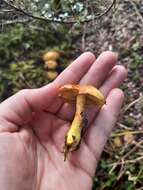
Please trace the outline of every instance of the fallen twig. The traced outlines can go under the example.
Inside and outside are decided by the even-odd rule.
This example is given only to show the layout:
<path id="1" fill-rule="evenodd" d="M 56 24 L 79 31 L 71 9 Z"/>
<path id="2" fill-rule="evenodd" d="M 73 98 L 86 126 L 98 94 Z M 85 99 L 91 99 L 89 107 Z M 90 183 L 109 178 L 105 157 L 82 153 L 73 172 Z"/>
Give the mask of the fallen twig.
<path id="1" fill-rule="evenodd" d="M 133 7 L 136 12 L 136 13 L 140 20 L 142 24 L 141 25 L 143 28 L 143 18 L 138 9 L 135 2 L 133 0 L 129 0 L 129 1 Z"/>
<path id="2" fill-rule="evenodd" d="M 123 156 L 115 163 L 109 164 L 109 166 L 112 166 L 111 170 L 108 172 L 111 173 L 115 170 L 118 165 L 122 165 L 122 169 L 123 169 L 123 165 L 129 163 L 134 163 L 142 159 L 143 159 L 143 156 L 141 156 L 137 158 L 134 160 L 125 160 L 127 157 L 135 151 L 136 151 L 137 148 L 140 148 L 140 145 L 143 144 L 143 140 L 135 144 L 135 146 L 128 152 Z"/>
<path id="3" fill-rule="evenodd" d="M 130 103 L 124 108 L 123 109 L 122 114 L 126 114 L 124 113 L 137 103 L 142 100 L 143 100 L 143 96 L 142 96 L 138 98 L 137 99 Z"/>
<path id="4" fill-rule="evenodd" d="M 143 144 L 143 140 L 141 141 L 136 144 L 135 145 L 130 151 L 123 156 L 123 159 L 127 158 L 129 155 L 135 151 L 136 151 L 137 148 L 139 148 L 139 145 Z"/>
<path id="5" fill-rule="evenodd" d="M 109 166 L 113 166 L 116 165 L 117 166 L 122 164 L 135 163 L 139 161 L 143 160 L 143 156 L 142 156 L 140 157 L 139 157 L 135 159 L 122 161 L 121 162 L 109 164 Z"/>
<path id="6" fill-rule="evenodd" d="M 143 134 L 143 131 L 123 131 L 125 132 L 115 133 L 111 134 L 111 137 L 118 137 L 123 136 L 127 134 L 131 135 L 129 134 L 134 135 Z"/>

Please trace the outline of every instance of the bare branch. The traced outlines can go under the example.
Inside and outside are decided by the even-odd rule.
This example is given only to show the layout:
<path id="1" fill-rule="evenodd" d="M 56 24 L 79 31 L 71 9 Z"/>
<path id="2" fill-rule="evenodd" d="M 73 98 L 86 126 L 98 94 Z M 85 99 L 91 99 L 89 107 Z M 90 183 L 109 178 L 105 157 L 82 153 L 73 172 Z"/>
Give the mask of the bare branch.
<path id="1" fill-rule="evenodd" d="M 8 1 L 3 0 L 1 0 L 9 6 L 13 8 L 19 12 L 23 13 L 25 15 L 34 19 L 40 20 L 48 22 L 62 23 L 69 24 L 73 24 L 77 22 L 78 21 L 73 20 L 69 20 L 65 21 L 61 20 L 60 21 L 52 18 L 53 19 L 41 17 L 33 15 L 32 14 L 27 12 L 24 10 L 20 8 L 15 6 L 15 5 L 12 4 L 7 2 Z M 113 0 L 112 4 L 102 13 L 100 14 L 94 15 L 90 18 L 84 19 L 79 22 L 81 23 L 90 22 L 94 20 L 102 17 L 108 13 L 116 3 L 116 0 Z"/>

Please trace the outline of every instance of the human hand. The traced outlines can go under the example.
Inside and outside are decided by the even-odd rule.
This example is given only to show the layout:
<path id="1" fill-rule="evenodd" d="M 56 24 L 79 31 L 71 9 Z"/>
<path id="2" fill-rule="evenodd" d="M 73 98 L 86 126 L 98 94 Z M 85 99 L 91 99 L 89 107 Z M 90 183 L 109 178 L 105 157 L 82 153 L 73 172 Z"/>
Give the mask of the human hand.
<path id="1" fill-rule="evenodd" d="M 92 190 L 92 179 L 94 175 L 96 167 L 104 146 L 109 135 L 116 122 L 124 97 L 123 92 L 117 88 L 123 81 L 126 77 L 126 70 L 121 66 L 115 66 L 117 59 L 116 55 L 111 52 L 104 52 L 95 60 L 94 54 L 88 53 L 84 53 L 78 58 L 66 69 L 59 75 L 55 81 L 41 88 L 37 89 L 23 90 L 6 100 L 0 104 L 0 180 L 0 187 L 4 190 L 54 190 L 58 189 L 65 190 L 80 190 Z M 74 115 L 74 109 L 73 107 L 63 103 L 57 96 L 58 88 L 65 84 L 72 84 L 70 83 L 76 84 L 76 83 L 93 85 L 100 89 L 107 98 L 107 104 L 103 106 L 103 107 L 97 115 L 97 108 L 92 108 L 88 110 L 88 113 L 90 125 L 84 138 L 81 143 L 80 149 L 70 154 L 66 162 L 63 161 L 63 156 L 62 149 L 64 142 L 65 135 L 69 127 Z"/>

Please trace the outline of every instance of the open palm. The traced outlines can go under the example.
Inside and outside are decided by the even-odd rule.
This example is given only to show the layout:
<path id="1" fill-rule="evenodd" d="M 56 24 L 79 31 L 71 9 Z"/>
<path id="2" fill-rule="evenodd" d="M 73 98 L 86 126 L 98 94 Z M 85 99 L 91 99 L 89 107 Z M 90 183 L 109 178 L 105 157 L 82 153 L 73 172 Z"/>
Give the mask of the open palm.
<path id="1" fill-rule="evenodd" d="M 0 104 L 0 166 L 1 170 L 0 175 L 0 186 L 2 190 L 55 190 L 59 189 L 64 190 L 92 190 L 92 181 L 99 158 L 108 137 L 115 123 L 123 101 L 123 95 L 122 91 L 118 89 L 114 89 L 122 83 L 126 76 L 126 70 L 121 66 L 115 66 L 117 59 L 116 55 L 111 52 L 104 52 L 95 60 L 94 54 L 88 53 L 84 53 L 77 59 L 65 70 L 61 73 L 55 81 L 50 84 L 38 89 L 27 90 L 23 90 L 6 100 Z M 76 84 L 76 83 L 93 85 L 100 89 L 107 98 L 107 103 L 98 113 L 96 108 L 91 108 L 87 110 L 88 120 L 90 124 L 88 127 L 87 132 L 83 139 L 79 150 L 71 153 L 65 163 L 63 160 L 63 150 L 64 138 L 67 131 L 73 118 L 75 108 L 64 103 L 57 97 L 57 93 L 60 86 L 71 83 Z"/>

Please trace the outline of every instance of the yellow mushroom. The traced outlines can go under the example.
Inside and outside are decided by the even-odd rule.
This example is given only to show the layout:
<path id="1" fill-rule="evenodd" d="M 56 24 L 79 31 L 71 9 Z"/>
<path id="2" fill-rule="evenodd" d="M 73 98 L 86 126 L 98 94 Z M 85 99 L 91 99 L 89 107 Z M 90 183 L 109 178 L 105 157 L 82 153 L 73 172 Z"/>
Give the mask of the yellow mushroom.
<path id="1" fill-rule="evenodd" d="M 57 62 L 53 60 L 48 60 L 50 61 L 46 61 L 44 67 L 46 69 L 56 69 L 58 65 Z"/>
<path id="2" fill-rule="evenodd" d="M 58 75 L 59 74 L 55 71 L 48 71 L 46 74 L 48 79 L 51 81 L 55 79 Z"/>
<path id="3" fill-rule="evenodd" d="M 72 103 L 76 102 L 76 112 L 72 123 L 70 128 L 65 137 L 64 156 L 64 160 L 66 160 L 67 156 L 68 153 L 74 150 L 79 146 L 81 139 L 81 135 L 83 128 L 85 125 L 85 121 L 87 121 L 87 119 L 85 115 L 85 110 L 86 106 L 93 105 L 99 106 L 102 107 L 105 103 L 105 98 L 101 92 L 99 90 L 92 86 L 88 85 L 82 85 L 84 86 L 79 85 L 75 85 L 69 84 L 70 85 L 65 85 L 60 88 L 59 91 L 59 95 L 65 102 Z"/>
<path id="4" fill-rule="evenodd" d="M 58 52 L 54 51 L 48 51 L 50 52 L 46 52 L 43 56 L 44 63 L 45 62 L 51 60 L 57 61 L 55 60 L 59 59 L 60 55 Z"/>

